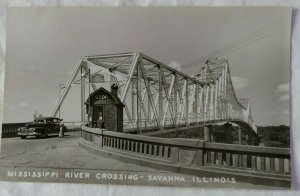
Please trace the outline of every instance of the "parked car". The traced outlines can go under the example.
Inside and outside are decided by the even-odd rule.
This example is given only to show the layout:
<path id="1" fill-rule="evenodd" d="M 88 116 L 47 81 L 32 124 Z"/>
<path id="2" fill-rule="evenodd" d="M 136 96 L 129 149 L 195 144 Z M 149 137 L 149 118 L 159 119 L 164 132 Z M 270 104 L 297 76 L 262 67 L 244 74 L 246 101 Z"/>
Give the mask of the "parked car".
<path id="1" fill-rule="evenodd" d="M 26 124 L 25 126 L 18 129 L 18 133 L 17 134 L 22 138 L 20 139 L 24 139 L 28 136 L 35 136 L 38 138 L 42 138 L 46 137 L 50 134 L 59 134 L 60 128 L 60 124 L 62 121 L 63 120 L 59 118 L 49 117 L 42 117 L 36 119 L 32 122 Z M 67 131 L 66 125 L 65 127 L 63 124 L 63 132 Z"/>

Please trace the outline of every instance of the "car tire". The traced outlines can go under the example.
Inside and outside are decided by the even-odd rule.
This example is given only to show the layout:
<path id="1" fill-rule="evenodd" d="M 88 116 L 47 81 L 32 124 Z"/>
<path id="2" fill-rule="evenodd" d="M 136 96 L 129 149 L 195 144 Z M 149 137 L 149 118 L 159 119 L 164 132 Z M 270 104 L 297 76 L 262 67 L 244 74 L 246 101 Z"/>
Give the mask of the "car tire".
<path id="1" fill-rule="evenodd" d="M 46 135 L 42 134 L 44 135 L 37 135 L 36 138 L 38 139 L 42 139 L 46 137 Z"/>
<path id="2" fill-rule="evenodd" d="M 21 136 L 20 138 L 22 139 L 26 139 L 26 136 Z"/>

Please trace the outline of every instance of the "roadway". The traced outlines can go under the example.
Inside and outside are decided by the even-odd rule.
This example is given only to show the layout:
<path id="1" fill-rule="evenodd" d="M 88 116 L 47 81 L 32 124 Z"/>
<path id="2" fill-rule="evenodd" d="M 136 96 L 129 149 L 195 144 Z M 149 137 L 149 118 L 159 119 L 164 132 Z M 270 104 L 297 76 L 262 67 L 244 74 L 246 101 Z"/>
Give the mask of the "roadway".
<path id="1" fill-rule="evenodd" d="M 85 150 L 79 147 L 78 143 L 80 135 L 80 132 L 68 132 L 64 138 L 58 138 L 56 134 L 44 139 L 29 138 L 25 139 L 15 138 L 8 138 L 2 139 L 1 145 L 0 169 L 13 167 L 16 168 L 23 168 L 27 170 L 31 168 L 32 170 L 41 169 L 50 169 L 48 168 L 67 171 L 88 171 L 95 172 L 112 171 L 118 173 L 136 172 L 143 175 L 154 174 L 152 175 L 182 176 L 187 179 L 192 179 L 193 176 L 180 174 L 151 168 L 135 164 L 114 159 L 109 156 L 102 156 Z M 170 182 L 152 181 L 146 181 L 147 184 L 152 185 L 182 186 L 205 187 L 223 187 L 228 188 L 232 187 L 245 188 L 268 189 L 274 188 L 278 189 L 278 187 L 261 186 L 238 182 L 233 184 L 229 183 L 194 183 Z M 55 182 L 77 182 L 67 179 L 62 180 L 51 180 Z M 99 181 L 91 180 L 85 183 L 99 183 Z M 122 182 L 118 182 L 115 184 L 122 184 Z M 38 182 L 38 178 L 35 180 L 31 180 Z M 134 185 L 139 183 L 133 182 Z M 2 171 L 0 175 L 4 175 Z"/>
<path id="2" fill-rule="evenodd" d="M 157 170 L 120 161 L 111 159 L 108 157 L 102 157 L 96 154 L 87 151 L 79 147 L 78 143 L 80 134 L 80 132 L 68 132 L 65 137 L 59 138 L 55 135 L 51 135 L 47 138 L 43 139 L 37 139 L 34 137 L 28 137 L 27 139 L 13 138 L 6 138 L 2 140 L 2 146 L 0 160 L 1 158 L 1 166 L 12 166 L 10 165 L 25 167 L 40 167 L 63 168 L 82 168 L 105 169 L 119 170 L 121 168 L 125 170 L 131 170 L 134 168 L 139 171 L 157 171 Z"/>

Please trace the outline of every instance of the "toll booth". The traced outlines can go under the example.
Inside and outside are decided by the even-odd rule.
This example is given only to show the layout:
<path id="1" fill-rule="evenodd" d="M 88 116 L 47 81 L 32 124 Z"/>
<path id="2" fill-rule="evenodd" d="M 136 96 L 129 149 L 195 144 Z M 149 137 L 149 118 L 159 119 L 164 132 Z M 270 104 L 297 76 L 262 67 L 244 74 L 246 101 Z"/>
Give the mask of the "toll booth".
<path id="1" fill-rule="evenodd" d="M 101 128 L 109 130 L 107 131 L 112 131 L 123 132 L 123 108 L 124 106 L 121 101 L 117 96 L 118 88 L 116 85 L 113 85 L 110 92 L 102 87 L 90 94 L 89 98 L 85 101 L 88 120 L 88 126 L 94 128 Z"/>

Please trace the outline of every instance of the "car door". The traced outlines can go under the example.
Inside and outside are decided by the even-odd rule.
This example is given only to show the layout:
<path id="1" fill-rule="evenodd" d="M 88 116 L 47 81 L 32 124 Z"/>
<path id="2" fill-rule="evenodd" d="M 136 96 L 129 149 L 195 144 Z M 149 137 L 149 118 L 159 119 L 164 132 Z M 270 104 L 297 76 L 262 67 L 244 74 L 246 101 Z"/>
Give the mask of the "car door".
<path id="1" fill-rule="evenodd" d="M 53 129 L 54 129 L 54 125 L 52 119 L 47 119 L 46 124 L 47 125 L 47 129 L 45 130 L 47 130 L 47 134 L 50 134 L 54 132 Z"/>
<path id="2" fill-rule="evenodd" d="M 58 119 L 53 119 L 53 131 L 56 133 L 58 133 L 60 129 L 60 120 Z"/>

